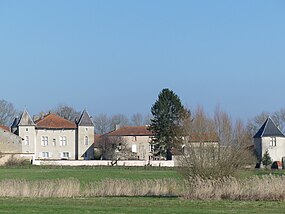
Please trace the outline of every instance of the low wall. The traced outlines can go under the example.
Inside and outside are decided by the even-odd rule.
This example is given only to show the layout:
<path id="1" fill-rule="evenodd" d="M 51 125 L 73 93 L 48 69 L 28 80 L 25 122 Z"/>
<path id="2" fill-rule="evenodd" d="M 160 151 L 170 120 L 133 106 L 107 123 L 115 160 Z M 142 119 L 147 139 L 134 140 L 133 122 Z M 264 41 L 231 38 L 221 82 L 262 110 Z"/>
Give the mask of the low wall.
<path id="1" fill-rule="evenodd" d="M 127 167 L 136 166 L 147 166 L 166 167 L 174 167 L 174 161 L 129 161 L 131 160 L 125 161 L 121 161 L 113 162 L 109 160 L 53 160 L 55 161 L 49 160 L 33 160 L 33 165 L 48 165 L 67 166 L 113 166 L 111 165 L 118 166 L 129 166 Z"/>

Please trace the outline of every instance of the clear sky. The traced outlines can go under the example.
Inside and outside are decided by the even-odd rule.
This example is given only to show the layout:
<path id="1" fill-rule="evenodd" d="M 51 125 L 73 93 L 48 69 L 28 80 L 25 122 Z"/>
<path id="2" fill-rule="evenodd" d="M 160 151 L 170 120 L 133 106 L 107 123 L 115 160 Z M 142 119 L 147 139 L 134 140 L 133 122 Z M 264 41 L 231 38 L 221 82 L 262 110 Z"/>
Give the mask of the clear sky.
<path id="1" fill-rule="evenodd" d="M 150 108 L 163 88 L 169 88 L 179 95 L 183 103 L 191 108 L 202 105 L 208 113 L 212 112 L 217 104 L 233 116 L 247 119 L 263 111 L 275 111 L 285 106 L 285 2 L 281 0 L 237 0 L 233 1 L 193 0 L 146 0 L 142 1 L 126 0 L 95 0 L 85 1 L 59 0 L 43 1 L 1 0 L 0 5 L 0 69 L 1 79 L 0 88 L 1 98 L 13 103 L 17 109 L 27 108 L 32 114 L 52 108 L 60 104 L 70 105 L 79 110 L 86 108 L 92 115 L 102 113 L 113 114 L 120 113 L 128 115 L 138 112 L 145 114 L 150 112 Z"/>

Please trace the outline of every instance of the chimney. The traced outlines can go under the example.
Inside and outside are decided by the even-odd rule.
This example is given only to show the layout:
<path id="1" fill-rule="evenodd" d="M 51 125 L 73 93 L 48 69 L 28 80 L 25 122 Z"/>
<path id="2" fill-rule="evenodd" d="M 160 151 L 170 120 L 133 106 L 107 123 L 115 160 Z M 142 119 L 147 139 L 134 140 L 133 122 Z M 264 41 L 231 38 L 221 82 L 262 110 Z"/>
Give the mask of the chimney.
<path id="1" fill-rule="evenodd" d="M 120 124 L 115 124 L 115 130 L 118 130 L 120 128 Z"/>

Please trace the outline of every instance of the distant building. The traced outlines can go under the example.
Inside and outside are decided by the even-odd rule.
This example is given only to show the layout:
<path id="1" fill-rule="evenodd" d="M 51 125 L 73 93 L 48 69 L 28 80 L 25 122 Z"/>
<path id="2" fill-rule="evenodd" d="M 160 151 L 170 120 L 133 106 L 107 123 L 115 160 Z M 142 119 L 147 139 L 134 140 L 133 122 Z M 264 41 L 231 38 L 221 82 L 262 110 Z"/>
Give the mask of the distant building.
<path id="1" fill-rule="evenodd" d="M 267 150 L 269 154 L 273 161 L 279 161 L 283 163 L 284 165 L 285 155 L 285 136 L 282 131 L 278 128 L 271 118 L 269 117 L 254 136 L 254 143 L 257 156 L 258 162 L 261 163 L 263 155 Z"/>
<path id="2" fill-rule="evenodd" d="M 152 153 L 152 148 L 150 143 L 153 136 L 152 132 L 147 129 L 147 126 L 128 126 L 124 127 L 118 128 L 117 129 L 106 134 L 107 136 L 112 137 L 121 137 L 123 142 L 126 143 L 130 150 L 133 154 L 134 157 L 139 160 L 152 160 L 155 158 Z"/>
<path id="3" fill-rule="evenodd" d="M 50 113 L 37 120 L 33 120 L 27 111 L 23 112 L 20 118 L 15 118 L 15 119 L 11 127 L 11 132 L 23 139 L 21 146 L 22 153 L 31 155 L 36 159 L 67 159 L 71 160 L 94 159 L 94 125 L 88 113 L 84 109 L 78 121 L 75 123 L 65 119 L 55 114 Z"/>

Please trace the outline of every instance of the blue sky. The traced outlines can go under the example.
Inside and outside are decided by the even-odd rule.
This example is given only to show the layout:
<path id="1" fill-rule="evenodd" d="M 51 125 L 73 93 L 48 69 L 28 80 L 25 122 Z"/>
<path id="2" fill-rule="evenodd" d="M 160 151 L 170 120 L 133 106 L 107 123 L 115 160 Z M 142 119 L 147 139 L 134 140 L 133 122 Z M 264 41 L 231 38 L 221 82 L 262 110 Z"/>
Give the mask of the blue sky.
<path id="1" fill-rule="evenodd" d="M 10 101 L 20 110 L 26 107 L 32 114 L 47 110 L 61 104 L 70 105 L 79 110 L 86 108 L 92 115 L 102 113 L 113 114 L 120 113 L 128 115 L 138 112 L 145 114 L 150 113 L 150 108 L 163 88 L 169 88 L 178 94 L 184 104 L 193 109 L 200 104 L 211 114 L 217 104 L 236 118 L 248 119 L 263 111 L 273 112 L 285 106 L 283 97 L 285 86 L 285 2 L 280 0 L 271 1 L 263 0 L 210 1 L 172 0 L 154 0 L 136 1 L 130 0 L 74 1 L 68 0 L 54 1 L 13 1 L 0 1 L 0 44 L 1 98 Z"/>

